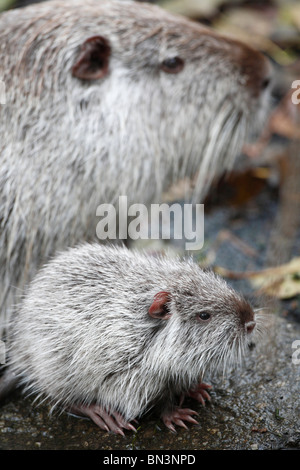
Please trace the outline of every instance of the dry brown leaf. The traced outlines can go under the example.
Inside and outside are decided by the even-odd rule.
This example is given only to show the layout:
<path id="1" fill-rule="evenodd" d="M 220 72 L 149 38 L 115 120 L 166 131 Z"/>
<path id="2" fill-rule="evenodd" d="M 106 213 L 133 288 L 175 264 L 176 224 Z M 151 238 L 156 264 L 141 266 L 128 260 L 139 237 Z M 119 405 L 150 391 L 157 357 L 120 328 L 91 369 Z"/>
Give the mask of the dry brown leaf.
<path id="1" fill-rule="evenodd" d="M 218 8 L 223 2 L 223 0 L 184 0 L 186 1 L 178 0 L 160 0 L 158 3 L 161 7 L 174 13 L 183 15 L 191 18 L 208 17 L 212 15 L 216 12 Z"/>
<path id="2" fill-rule="evenodd" d="M 276 134 L 289 139 L 300 139 L 300 131 L 298 121 L 300 113 L 300 105 L 293 104 L 292 96 L 296 89 L 292 89 L 287 92 L 278 105 L 271 114 L 261 134 L 257 140 L 250 144 L 244 144 L 243 151 L 249 158 L 258 158 L 269 143 L 271 139 L 272 135 Z"/>
<path id="3" fill-rule="evenodd" d="M 248 279 L 254 288 L 258 290 L 258 293 L 262 293 L 281 299 L 288 299 L 300 294 L 300 257 L 296 257 L 289 262 L 280 266 L 273 267 L 258 271 L 242 272 L 240 273 L 231 271 L 221 267 L 216 267 L 215 270 L 219 275 L 233 279 Z"/>
<path id="4" fill-rule="evenodd" d="M 292 4 L 284 5 L 282 8 L 280 14 L 281 18 L 286 22 L 295 26 L 296 28 L 300 30 L 300 5 L 295 3 L 290 3 Z"/>
<path id="5" fill-rule="evenodd" d="M 291 89 L 284 97 L 278 106 L 274 111 L 270 119 L 269 125 L 270 127 L 270 131 L 291 139 L 300 139 L 300 131 L 299 126 L 297 120 L 297 113 L 300 114 L 300 106 L 294 104 L 292 100 L 292 96 L 295 91 L 294 89 Z"/>

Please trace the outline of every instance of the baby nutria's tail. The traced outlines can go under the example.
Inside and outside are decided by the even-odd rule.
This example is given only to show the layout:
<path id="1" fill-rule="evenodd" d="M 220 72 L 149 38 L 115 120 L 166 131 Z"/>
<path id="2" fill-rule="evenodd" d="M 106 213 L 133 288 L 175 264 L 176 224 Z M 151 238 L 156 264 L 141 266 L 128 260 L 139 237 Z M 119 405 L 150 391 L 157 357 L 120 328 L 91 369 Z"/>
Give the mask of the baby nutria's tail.
<path id="1" fill-rule="evenodd" d="M 6 369 L 5 369 L 3 374 L 0 378 L 0 402 L 1 402 L 13 391 L 17 388 L 17 385 L 18 381 L 14 373 L 8 368 Z"/>

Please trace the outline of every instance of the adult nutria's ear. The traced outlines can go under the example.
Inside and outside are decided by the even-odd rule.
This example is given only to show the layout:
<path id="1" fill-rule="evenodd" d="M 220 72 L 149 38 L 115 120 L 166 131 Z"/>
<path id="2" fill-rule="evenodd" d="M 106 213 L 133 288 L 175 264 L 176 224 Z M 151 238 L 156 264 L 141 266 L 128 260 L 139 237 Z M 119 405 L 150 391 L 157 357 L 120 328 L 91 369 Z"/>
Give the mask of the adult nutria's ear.
<path id="1" fill-rule="evenodd" d="M 82 44 L 80 53 L 78 58 L 72 69 L 72 75 L 80 79 L 87 80 L 94 80 L 102 78 L 108 73 L 109 60 L 111 49 L 108 40 L 101 36 L 95 36 L 88 39 Z"/>
<path id="2" fill-rule="evenodd" d="M 150 316 L 157 319 L 161 319 L 165 320 L 170 318 L 171 314 L 168 307 L 168 303 L 170 300 L 170 293 L 163 291 L 161 291 L 155 295 L 152 303 L 150 307 L 148 312 Z"/>

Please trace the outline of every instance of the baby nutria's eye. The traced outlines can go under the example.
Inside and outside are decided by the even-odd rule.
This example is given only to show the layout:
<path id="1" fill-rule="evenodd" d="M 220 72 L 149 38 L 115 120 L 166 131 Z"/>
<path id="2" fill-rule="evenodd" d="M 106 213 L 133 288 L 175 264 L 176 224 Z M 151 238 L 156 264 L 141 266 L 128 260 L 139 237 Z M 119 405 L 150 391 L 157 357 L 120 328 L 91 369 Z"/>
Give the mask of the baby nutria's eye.
<path id="1" fill-rule="evenodd" d="M 175 56 L 177 57 L 173 57 L 165 59 L 161 64 L 161 70 L 162 70 L 167 73 L 171 73 L 174 74 L 178 73 L 182 70 L 184 66 L 184 62 L 182 58 Z"/>
<path id="2" fill-rule="evenodd" d="M 209 313 L 205 312 L 200 312 L 198 316 L 200 320 L 206 321 L 210 319 L 211 315 Z"/>

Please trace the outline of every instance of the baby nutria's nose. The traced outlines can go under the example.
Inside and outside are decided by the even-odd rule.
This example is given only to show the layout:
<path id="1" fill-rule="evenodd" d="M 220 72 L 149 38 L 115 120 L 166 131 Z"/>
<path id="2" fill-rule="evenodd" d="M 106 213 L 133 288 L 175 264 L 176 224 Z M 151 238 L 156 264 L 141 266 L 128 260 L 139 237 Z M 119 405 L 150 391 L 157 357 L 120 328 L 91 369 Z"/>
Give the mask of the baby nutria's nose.
<path id="1" fill-rule="evenodd" d="M 253 330 L 255 328 L 256 322 L 254 321 L 250 321 L 245 324 L 245 330 L 247 334 L 250 334 Z"/>
<path id="2" fill-rule="evenodd" d="M 252 332 L 256 325 L 254 312 L 250 304 L 243 298 L 241 298 L 237 304 L 239 309 L 238 310 L 241 324 L 241 328 L 245 331 L 246 334 L 250 334 Z"/>
<path id="3" fill-rule="evenodd" d="M 260 52 L 253 49 L 247 45 L 233 40 L 231 51 L 234 63 L 238 68 L 245 85 L 254 97 L 257 97 L 267 89 L 270 85 L 272 77 L 272 68 L 270 62 L 265 55 Z"/>

